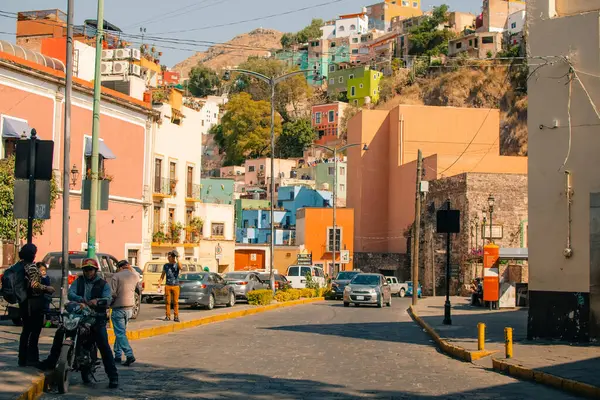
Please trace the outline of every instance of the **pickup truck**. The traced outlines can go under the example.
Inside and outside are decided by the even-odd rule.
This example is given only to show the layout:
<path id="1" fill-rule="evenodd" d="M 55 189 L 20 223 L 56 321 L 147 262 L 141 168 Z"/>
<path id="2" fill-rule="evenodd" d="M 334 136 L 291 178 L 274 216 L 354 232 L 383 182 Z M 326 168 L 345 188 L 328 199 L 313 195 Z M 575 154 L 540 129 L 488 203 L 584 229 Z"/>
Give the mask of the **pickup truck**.
<path id="1" fill-rule="evenodd" d="M 405 295 L 408 289 L 408 287 L 407 283 L 403 283 L 399 282 L 397 278 L 392 276 L 389 276 L 385 278 L 390 286 L 392 295 L 396 294 L 400 297 L 405 297 Z"/>

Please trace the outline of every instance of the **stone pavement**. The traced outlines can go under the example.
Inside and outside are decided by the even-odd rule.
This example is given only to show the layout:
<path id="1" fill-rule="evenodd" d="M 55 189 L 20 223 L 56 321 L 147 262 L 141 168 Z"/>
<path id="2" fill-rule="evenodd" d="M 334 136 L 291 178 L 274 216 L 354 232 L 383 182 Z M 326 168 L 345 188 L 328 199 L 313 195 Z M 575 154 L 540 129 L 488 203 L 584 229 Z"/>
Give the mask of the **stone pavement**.
<path id="1" fill-rule="evenodd" d="M 540 341 L 528 341 L 526 337 L 527 329 L 527 309 L 504 309 L 491 311 L 483 308 L 470 306 L 470 299 L 461 297 L 452 297 L 452 326 L 443 325 L 444 303 L 445 297 L 430 297 L 421 299 L 415 309 L 418 315 L 444 339 L 451 343 L 469 350 L 477 350 L 477 325 L 480 321 L 486 324 L 486 333 L 485 350 L 499 350 L 493 357 L 498 358 L 504 358 L 504 327 L 512 327 L 514 343 L 512 363 L 560 377 L 600 387 L 600 346 L 594 344 L 584 345 L 573 345 L 556 342 Z"/>
<path id="2" fill-rule="evenodd" d="M 137 361 L 132 367 L 120 367 L 120 387 L 116 390 L 107 389 L 107 380 L 103 373 L 98 374 L 99 382 L 90 386 L 82 384 L 79 375 L 72 376 L 69 396 L 46 393 L 41 400 L 82 399 L 192 399 L 205 398 L 262 400 L 267 399 L 465 399 L 571 399 L 575 397 L 536 384 L 522 381 L 486 370 L 478 366 L 448 358 L 431 345 L 429 338 L 411 319 L 406 311 L 410 300 L 393 298 L 393 308 L 359 307 L 344 308 L 341 302 L 319 302 L 226 321 L 134 342 Z"/>
<path id="3" fill-rule="evenodd" d="M 21 328 L 13 325 L 12 321 L 0 321 L 0 399 L 14 399 L 18 395 L 27 390 L 33 380 L 38 376 L 40 372 L 34 368 L 21 368 L 17 367 L 17 362 L 18 344 Z M 181 312 L 182 321 L 201 318 L 233 311 L 237 311 L 255 307 L 244 304 L 236 304 L 233 308 L 223 307 L 218 307 L 212 310 L 185 310 L 185 312 Z M 162 305 L 162 313 L 153 313 L 153 319 L 141 320 L 131 324 L 130 329 L 139 329 L 159 326 L 173 322 L 165 322 L 161 320 L 164 316 L 164 305 Z M 48 354 L 52 341 L 55 332 L 55 328 L 43 328 L 40 340 L 40 353 L 42 360 Z M 135 341 L 131 343 L 134 351 L 139 341 Z M 157 307 L 157 305 L 149 305 L 143 304 L 142 307 Z"/>

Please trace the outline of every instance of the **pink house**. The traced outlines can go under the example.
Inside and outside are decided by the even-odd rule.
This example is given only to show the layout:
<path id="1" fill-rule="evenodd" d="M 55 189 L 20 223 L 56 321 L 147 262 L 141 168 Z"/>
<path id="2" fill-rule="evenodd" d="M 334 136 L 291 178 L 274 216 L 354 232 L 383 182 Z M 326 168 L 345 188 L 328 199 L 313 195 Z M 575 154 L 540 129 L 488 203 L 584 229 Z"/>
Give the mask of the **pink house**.
<path id="1" fill-rule="evenodd" d="M 144 178 L 146 165 L 147 141 L 154 113 L 149 104 L 107 89 L 103 89 L 100 124 L 101 155 L 105 157 L 102 164 L 106 174 L 111 176 L 109 211 L 98 211 L 97 234 L 98 251 L 109 253 L 118 258 L 129 258 L 132 263 L 140 264 L 143 250 L 144 216 Z M 64 72 L 59 68 L 55 69 L 0 52 L 0 128 L 2 135 L 1 158 L 10 155 L 15 139 L 11 137 L 9 126 L 21 126 L 21 130 L 35 128 L 41 139 L 54 140 L 54 168 L 56 176 L 62 177 L 63 129 L 64 99 Z M 70 165 L 66 166 L 69 170 L 76 168 L 79 172 L 79 177 L 73 177 L 70 194 L 69 248 L 73 251 L 86 250 L 88 222 L 88 211 L 81 209 L 81 188 L 86 169 L 89 168 L 91 146 L 85 144 L 91 139 L 92 119 L 92 83 L 75 78 L 72 104 Z M 34 238 L 40 260 L 47 252 L 61 250 L 62 227 L 61 223 L 63 204 L 60 194 L 50 218 L 45 222 L 43 234 Z"/>
<path id="2" fill-rule="evenodd" d="M 317 131 L 318 137 L 315 143 L 326 145 L 336 142 L 339 136 L 339 129 L 338 127 L 344 112 L 347 103 L 339 102 L 333 102 L 335 103 L 316 105 L 312 107 L 312 112 L 311 123 L 313 128 Z"/>
<path id="3" fill-rule="evenodd" d="M 245 165 L 245 185 L 250 186 L 265 186 L 267 183 L 267 178 L 271 178 L 271 163 L 270 158 L 262 158 L 258 159 L 246 160 Z M 276 178 L 291 178 L 290 172 L 297 166 L 296 160 L 288 159 L 275 159 L 274 165 Z"/>

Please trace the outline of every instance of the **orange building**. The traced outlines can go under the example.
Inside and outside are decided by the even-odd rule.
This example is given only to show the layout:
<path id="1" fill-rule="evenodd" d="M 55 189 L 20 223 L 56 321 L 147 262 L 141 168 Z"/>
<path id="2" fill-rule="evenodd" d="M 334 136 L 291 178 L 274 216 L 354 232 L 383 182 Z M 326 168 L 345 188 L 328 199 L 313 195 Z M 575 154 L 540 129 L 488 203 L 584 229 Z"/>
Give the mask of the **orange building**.
<path id="1" fill-rule="evenodd" d="M 333 273 L 332 251 L 333 245 L 333 208 L 302 208 L 297 211 L 296 230 L 296 241 L 298 245 L 303 246 L 307 250 L 312 253 L 313 264 L 322 266 L 331 277 Z M 338 241 L 336 241 L 336 264 L 338 264 L 339 270 L 353 270 L 354 242 L 354 209 L 348 208 L 338 208 L 336 212 L 336 227 L 338 231 Z M 341 263 L 342 259 L 341 252 L 349 252 L 349 263 Z"/>
<path id="2" fill-rule="evenodd" d="M 367 143 L 369 151 L 364 151 L 360 146 L 348 149 L 347 205 L 356 209 L 356 232 L 355 247 L 357 252 L 407 253 L 405 231 L 414 221 L 415 181 L 417 152 L 421 148 L 424 159 L 424 180 L 432 180 L 468 172 L 522 174 L 527 173 L 527 157 L 499 156 L 499 111 L 495 109 L 474 109 L 464 108 L 400 105 L 391 110 L 363 110 L 348 122 L 348 143 Z"/>

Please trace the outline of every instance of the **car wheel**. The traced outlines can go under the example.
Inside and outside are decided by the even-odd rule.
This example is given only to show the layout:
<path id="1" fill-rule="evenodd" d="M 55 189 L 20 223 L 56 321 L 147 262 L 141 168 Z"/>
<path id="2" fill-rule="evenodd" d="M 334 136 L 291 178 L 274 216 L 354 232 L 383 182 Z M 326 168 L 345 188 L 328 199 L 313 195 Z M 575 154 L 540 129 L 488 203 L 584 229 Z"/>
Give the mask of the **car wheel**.
<path id="1" fill-rule="evenodd" d="M 230 292 L 228 304 L 227 302 L 226 305 L 228 307 L 233 307 L 235 303 L 235 294 L 232 292 Z"/>
<path id="2" fill-rule="evenodd" d="M 136 319 L 138 316 L 140 311 L 141 305 L 141 297 L 139 293 L 135 292 L 134 299 L 134 307 L 133 307 L 131 319 Z"/>
<path id="3" fill-rule="evenodd" d="M 383 308 L 384 303 L 383 298 L 383 294 L 381 294 L 377 304 L 377 308 Z"/>
<path id="4" fill-rule="evenodd" d="M 212 310 L 214 308 L 215 304 L 215 299 L 214 294 L 211 294 L 209 298 L 209 302 L 207 306 L 205 307 L 209 310 Z"/>
<path id="5" fill-rule="evenodd" d="M 349 302 L 345 302 L 343 303 L 344 307 L 349 307 L 350 303 Z"/>
<path id="6" fill-rule="evenodd" d="M 152 304 L 154 301 L 155 300 L 151 297 L 150 296 L 146 297 L 146 303 L 148 304 Z"/>
<path id="7" fill-rule="evenodd" d="M 406 293 L 404 288 L 401 288 L 400 293 L 399 291 L 399 295 L 401 298 L 405 297 L 405 295 Z"/>

